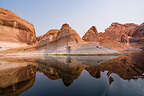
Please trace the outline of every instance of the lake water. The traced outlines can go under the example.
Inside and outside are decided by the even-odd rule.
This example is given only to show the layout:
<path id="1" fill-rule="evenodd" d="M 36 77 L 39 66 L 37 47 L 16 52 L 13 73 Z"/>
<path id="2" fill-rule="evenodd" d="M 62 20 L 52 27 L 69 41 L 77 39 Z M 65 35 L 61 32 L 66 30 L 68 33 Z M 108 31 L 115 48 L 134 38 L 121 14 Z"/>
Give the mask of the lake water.
<path id="1" fill-rule="evenodd" d="M 130 54 L 118 56 L 55 56 L 31 57 L 32 58 L 26 57 L 10 57 L 5 58 L 1 57 L 0 60 L 0 96 L 144 96 L 144 58 L 144 54 L 140 53 L 138 54 Z"/>

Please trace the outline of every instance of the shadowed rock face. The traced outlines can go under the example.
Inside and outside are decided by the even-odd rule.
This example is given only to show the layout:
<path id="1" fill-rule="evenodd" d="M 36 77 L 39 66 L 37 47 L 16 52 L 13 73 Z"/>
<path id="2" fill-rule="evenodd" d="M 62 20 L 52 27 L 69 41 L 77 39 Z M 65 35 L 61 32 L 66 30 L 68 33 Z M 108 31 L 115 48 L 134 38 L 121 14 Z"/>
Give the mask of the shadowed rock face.
<path id="1" fill-rule="evenodd" d="M 130 39 L 131 41 L 131 47 L 137 48 L 141 48 L 143 51 L 144 47 L 144 23 L 143 23 L 137 27 L 135 31 L 132 35 L 132 38 Z"/>
<path id="2" fill-rule="evenodd" d="M 21 43 L 31 44 L 36 41 L 36 38 L 34 26 L 32 24 L 21 18 L 12 12 L 8 10 L 1 8 L 0 9 L 0 41 L 4 42 L 8 42 Z"/>
<path id="3" fill-rule="evenodd" d="M 138 39 L 143 38 L 144 38 L 144 23 L 143 23 L 137 27 L 135 31 L 132 35 L 133 37 Z"/>

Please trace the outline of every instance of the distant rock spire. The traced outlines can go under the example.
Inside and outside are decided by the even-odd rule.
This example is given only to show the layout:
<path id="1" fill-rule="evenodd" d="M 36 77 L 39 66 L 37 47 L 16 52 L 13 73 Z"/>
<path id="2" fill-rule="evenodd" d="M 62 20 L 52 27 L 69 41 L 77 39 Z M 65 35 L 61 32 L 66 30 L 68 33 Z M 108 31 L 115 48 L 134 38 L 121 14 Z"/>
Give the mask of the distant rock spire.
<path id="1" fill-rule="evenodd" d="M 88 41 L 97 41 L 97 36 L 98 32 L 95 26 L 92 26 L 86 33 L 82 38 L 83 40 Z"/>

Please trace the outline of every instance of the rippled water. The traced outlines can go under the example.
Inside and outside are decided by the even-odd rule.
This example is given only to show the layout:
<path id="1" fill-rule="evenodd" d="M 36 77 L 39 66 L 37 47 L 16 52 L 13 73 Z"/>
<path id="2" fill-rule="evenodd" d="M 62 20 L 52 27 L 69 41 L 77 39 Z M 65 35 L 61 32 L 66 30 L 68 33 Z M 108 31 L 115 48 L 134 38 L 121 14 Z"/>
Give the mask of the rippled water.
<path id="1" fill-rule="evenodd" d="M 56 96 L 144 96 L 144 79 L 143 81 L 144 75 L 144 58 L 143 60 L 144 54 L 130 54 L 118 56 L 62 56 L 47 56 L 31 58 L 25 57 L 18 57 L 0 58 L 0 96 Z"/>

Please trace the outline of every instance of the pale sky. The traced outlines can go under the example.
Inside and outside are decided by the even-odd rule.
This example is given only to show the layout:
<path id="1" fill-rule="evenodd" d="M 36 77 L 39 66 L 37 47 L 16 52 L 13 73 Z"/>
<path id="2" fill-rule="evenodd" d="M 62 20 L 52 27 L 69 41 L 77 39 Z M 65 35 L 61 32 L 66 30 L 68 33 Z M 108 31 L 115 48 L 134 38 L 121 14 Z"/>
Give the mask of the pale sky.
<path id="1" fill-rule="evenodd" d="M 65 23 L 67 23 L 80 34 L 81 38 L 92 25 L 96 26 L 99 32 L 104 32 L 104 31 L 107 27 L 111 25 L 112 22 L 127 23 L 133 23 L 140 24 L 144 22 L 144 0 L 0 0 L 0 8 L 3 8 L 8 9 L 12 11 L 17 14 L 17 15 L 30 22 L 35 25 L 36 33 L 37 35 L 41 35 L 47 32 L 48 30 L 53 29 L 60 29 L 61 25 Z"/>

